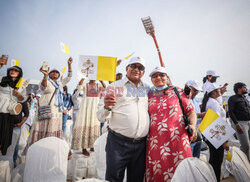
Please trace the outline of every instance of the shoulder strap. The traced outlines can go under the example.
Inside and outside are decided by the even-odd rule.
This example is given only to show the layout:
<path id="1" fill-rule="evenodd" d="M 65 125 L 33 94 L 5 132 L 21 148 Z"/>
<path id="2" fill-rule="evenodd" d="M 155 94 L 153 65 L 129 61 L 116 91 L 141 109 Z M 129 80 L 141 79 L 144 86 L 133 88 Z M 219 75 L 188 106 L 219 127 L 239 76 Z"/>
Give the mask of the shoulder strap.
<path id="1" fill-rule="evenodd" d="M 49 106 L 51 102 L 53 97 L 54 97 L 55 93 L 57 90 L 57 88 L 56 88 L 48 104 Z"/>
<path id="2" fill-rule="evenodd" d="M 58 88 L 56 88 L 48 104 L 49 106 L 51 102 L 53 97 L 54 96 L 57 89 Z M 38 101 L 38 107 L 40 107 L 40 106 L 39 102 L 41 101 Z"/>
<path id="3" fill-rule="evenodd" d="M 188 127 L 187 131 L 189 135 L 192 135 L 193 132 L 191 128 L 190 127 L 190 122 L 187 115 L 186 114 L 184 110 L 184 107 L 183 107 L 181 99 L 178 91 L 176 87 L 173 88 L 178 98 L 181 109 L 182 109 L 184 122 L 187 127 L 188 125 Z"/>
<path id="4" fill-rule="evenodd" d="M 187 115 L 186 114 L 184 111 L 184 107 L 183 107 L 181 99 L 178 91 L 176 87 L 173 87 L 174 90 L 178 98 L 180 107 L 181 107 L 183 114 L 183 115 Z"/>

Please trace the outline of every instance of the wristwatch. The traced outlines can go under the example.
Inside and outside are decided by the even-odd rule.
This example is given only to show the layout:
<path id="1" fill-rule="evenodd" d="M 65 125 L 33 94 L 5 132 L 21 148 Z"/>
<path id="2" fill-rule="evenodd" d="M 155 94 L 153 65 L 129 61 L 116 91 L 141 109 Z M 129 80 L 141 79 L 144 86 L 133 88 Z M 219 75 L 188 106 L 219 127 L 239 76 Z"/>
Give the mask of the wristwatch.
<path id="1" fill-rule="evenodd" d="M 113 109 L 109 109 L 105 107 L 105 106 L 104 104 L 104 109 L 108 111 L 111 111 Z"/>

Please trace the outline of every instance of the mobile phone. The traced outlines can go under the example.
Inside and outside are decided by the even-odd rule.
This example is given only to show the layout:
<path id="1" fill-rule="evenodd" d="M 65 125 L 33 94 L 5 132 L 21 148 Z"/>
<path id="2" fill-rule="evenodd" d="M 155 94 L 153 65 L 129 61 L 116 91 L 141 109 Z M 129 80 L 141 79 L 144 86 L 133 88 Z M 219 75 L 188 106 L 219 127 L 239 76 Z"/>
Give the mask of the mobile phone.
<path id="1" fill-rule="evenodd" d="M 190 94 L 191 88 L 189 86 L 185 85 L 184 92 L 187 96 Z"/>
<path id="2" fill-rule="evenodd" d="M 44 61 L 42 66 L 42 70 L 47 71 L 49 70 L 49 63 L 46 61 Z"/>
<path id="3" fill-rule="evenodd" d="M 0 64 L 6 65 L 8 60 L 8 57 L 10 56 L 6 55 L 3 54 L 0 59 Z"/>

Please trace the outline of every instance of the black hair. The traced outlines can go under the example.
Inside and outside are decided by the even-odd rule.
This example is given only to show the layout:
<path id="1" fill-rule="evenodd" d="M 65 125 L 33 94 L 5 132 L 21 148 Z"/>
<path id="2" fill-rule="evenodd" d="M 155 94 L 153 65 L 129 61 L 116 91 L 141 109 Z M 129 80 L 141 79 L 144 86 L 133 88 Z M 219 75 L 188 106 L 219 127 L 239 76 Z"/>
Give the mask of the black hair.
<path id="1" fill-rule="evenodd" d="M 72 95 L 76 94 L 74 93 L 79 89 L 76 89 L 74 90 Z"/>
<path id="2" fill-rule="evenodd" d="M 240 89 L 244 86 L 245 86 L 247 85 L 241 82 L 238 82 L 234 84 L 234 91 L 236 95 L 238 93 L 238 89 Z"/>
<path id="3" fill-rule="evenodd" d="M 69 96 L 68 92 L 68 90 L 67 86 L 64 86 L 63 89 L 63 91 L 65 91 L 67 96 L 67 100 Z"/>
<path id="4" fill-rule="evenodd" d="M 206 110 L 206 106 L 208 101 L 211 96 L 213 91 L 209 93 L 206 92 L 203 98 L 201 108 L 201 112 L 205 112 Z"/>
<path id="5" fill-rule="evenodd" d="M 203 83 L 204 83 L 208 80 L 208 76 L 207 76 L 203 78 Z"/>
<path id="6" fill-rule="evenodd" d="M 208 80 L 208 76 L 212 76 L 211 80 L 210 81 L 211 83 L 215 83 L 217 79 L 218 78 L 211 75 L 207 75 L 207 76 L 203 78 L 203 83 L 204 83 Z"/>

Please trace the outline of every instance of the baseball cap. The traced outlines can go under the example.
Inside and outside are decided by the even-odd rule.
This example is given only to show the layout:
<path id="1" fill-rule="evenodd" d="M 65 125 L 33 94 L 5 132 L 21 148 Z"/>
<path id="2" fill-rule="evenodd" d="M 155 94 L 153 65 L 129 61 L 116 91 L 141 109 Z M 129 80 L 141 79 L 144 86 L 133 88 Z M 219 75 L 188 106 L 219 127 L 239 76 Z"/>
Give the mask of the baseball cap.
<path id="1" fill-rule="evenodd" d="M 166 69 L 163 67 L 158 66 L 154 68 L 149 75 L 151 78 L 152 76 L 152 75 L 158 72 L 161 73 L 165 73 L 167 75 Z"/>
<path id="2" fill-rule="evenodd" d="M 211 82 L 207 83 L 206 90 L 207 93 L 209 93 L 217 89 L 219 89 L 223 87 L 221 86 L 220 86 L 215 83 L 209 83 Z"/>
<path id="3" fill-rule="evenodd" d="M 199 82 L 195 80 L 188 80 L 186 83 L 187 86 L 191 86 L 195 88 L 196 90 L 201 91 L 202 91 L 202 90 L 201 86 Z"/>
<path id="4" fill-rule="evenodd" d="M 136 63 L 138 63 L 144 66 L 145 68 L 145 60 L 143 58 L 139 57 L 132 57 L 129 62 L 128 65 Z"/>
<path id="5" fill-rule="evenodd" d="M 59 77 L 60 76 L 60 72 L 55 68 L 53 68 L 49 73 L 50 75 L 50 73 L 55 71 L 55 72 L 59 73 Z"/>
<path id="6" fill-rule="evenodd" d="M 218 76 L 214 70 L 208 70 L 206 74 L 207 75 L 212 75 L 214 77 L 219 77 L 219 74 Z"/>

